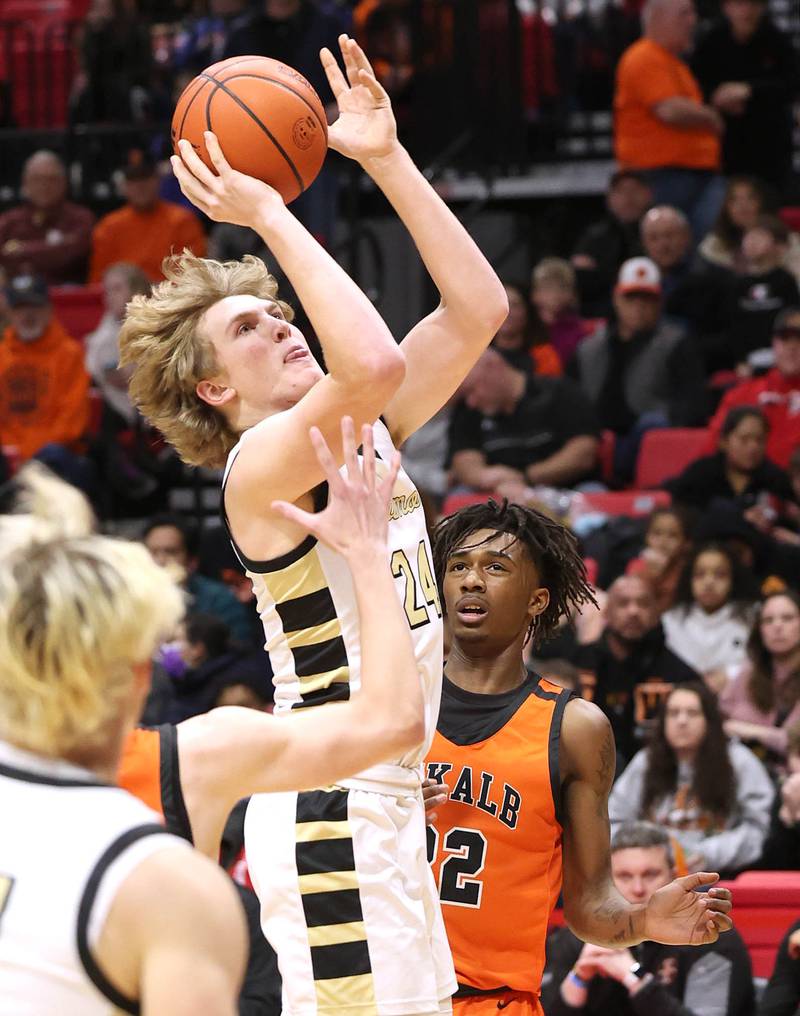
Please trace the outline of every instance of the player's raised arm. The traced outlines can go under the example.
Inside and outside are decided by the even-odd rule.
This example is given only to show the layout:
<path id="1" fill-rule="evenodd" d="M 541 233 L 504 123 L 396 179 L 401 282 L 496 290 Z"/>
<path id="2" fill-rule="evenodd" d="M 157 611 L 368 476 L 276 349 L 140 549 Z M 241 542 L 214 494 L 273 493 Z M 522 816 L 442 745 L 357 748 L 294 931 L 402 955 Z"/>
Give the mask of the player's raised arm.
<path id="1" fill-rule="evenodd" d="M 441 298 L 440 306 L 416 325 L 401 343 L 407 367 L 405 380 L 384 413 L 395 443 L 402 442 L 446 403 L 495 334 L 508 313 L 508 298 L 495 272 L 460 222 L 436 193 L 398 141 L 389 97 L 377 80 L 368 59 L 355 41 L 344 35 L 339 39 L 346 70 L 345 78 L 331 53 L 323 49 L 322 60 L 341 114 L 329 130 L 329 145 L 344 155 L 357 160 L 389 200 L 410 233 Z"/>
<path id="2" fill-rule="evenodd" d="M 269 501 L 274 498 L 294 501 L 322 480 L 319 464 L 308 439 L 309 426 L 317 426 L 341 463 L 339 420 L 348 412 L 357 425 L 377 419 L 405 376 L 404 358 L 385 323 L 365 294 L 285 206 L 279 194 L 266 184 L 230 168 L 213 133 L 205 133 L 206 146 L 217 173 L 210 171 L 185 140 L 179 143 L 181 158 L 172 156 L 173 169 L 185 195 L 211 219 L 253 227 L 263 239 L 290 280 L 322 346 L 328 373 L 324 376 L 309 354 L 307 368 L 318 376 L 299 377 L 300 361 L 251 361 L 252 376 L 263 385 L 263 397 L 249 390 L 248 378 L 224 370 L 230 346 L 241 343 L 243 325 L 268 333 L 289 357 L 294 346 L 308 350 L 302 335 L 285 321 L 285 335 L 280 336 L 280 326 L 255 314 L 249 322 L 238 315 L 250 307 L 240 302 L 211 309 L 200 324 L 213 344 L 224 369 L 196 385 L 198 394 L 212 409 L 226 414 L 236 433 L 252 428 L 238 458 L 226 494 L 233 517 L 239 500 L 246 500 L 248 514 L 269 515 Z"/>
<path id="3" fill-rule="evenodd" d="M 328 507 L 316 515 L 285 503 L 277 509 L 344 557 L 352 574 L 360 621 L 361 659 L 361 688 L 348 700 L 278 718 L 246 709 L 222 708 L 180 724 L 178 734 L 183 791 L 198 848 L 217 850 L 218 834 L 232 804 L 243 797 L 258 792 L 311 788 L 335 782 L 379 762 L 397 758 L 417 746 L 424 736 L 423 697 L 407 622 L 391 577 L 387 541 L 390 498 L 400 459 L 388 464 L 376 463 L 371 427 L 364 426 L 361 436 L 363 463 L 359 464 L 352 420 L 344 419 L 341 426 L 347 475 L 340 475 L 330 450 L 317 430 L 310 436 L 331 491 Z M 211 834 L 205 837 L 211 803 L 215 802 Z"/>
<path id="4" fill-rule="evenodd" d="M 567 922 L 576 935 L 585 941 L 613 948 L 635 945 L 645 940 L 678 945 L 699 945 L 715 941 L 720 933 L 730 929 L 730 891 L 719 888 L 695 891 L 718 881 L 717 873 L 698 873 L 677 879 L 656 892 L 646 905 L 629 904 L 613 885 L 610 864 L 610 828 L 608 816 L 608 796 L 614 777 L 616 757 L 613 735 L 608 720 L 597 707 L 580 699 L 574 699 L 565 708 L 561 734 L 563 785 L 566 818 L 564 826 L 563 877 L 564 912 Z"/>

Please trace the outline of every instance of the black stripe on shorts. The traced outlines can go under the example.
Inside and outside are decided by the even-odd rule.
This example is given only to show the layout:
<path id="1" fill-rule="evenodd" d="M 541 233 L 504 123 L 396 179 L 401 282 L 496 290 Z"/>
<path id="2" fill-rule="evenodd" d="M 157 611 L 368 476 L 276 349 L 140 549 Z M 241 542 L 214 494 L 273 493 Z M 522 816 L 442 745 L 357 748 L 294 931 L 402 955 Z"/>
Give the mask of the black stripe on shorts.
<path id="1" fill-rule="evenodd" d="M 352 839 L 348 837 L 339 839 L 326 839 L 308 842 L 297 842 L 296 847 L 296 857 L 297 869 L 300 876 L 319 873 L 351 871 L 355 870 L 355 864 Z"/>
<path id="2" fill-rule="evenodd" d="M 371 966 L 367 941 L 357 941 L 310 947 L 311 957 L 314 980 L 325 980 L 334 978 L 349 977 L 371 973 Z"/>

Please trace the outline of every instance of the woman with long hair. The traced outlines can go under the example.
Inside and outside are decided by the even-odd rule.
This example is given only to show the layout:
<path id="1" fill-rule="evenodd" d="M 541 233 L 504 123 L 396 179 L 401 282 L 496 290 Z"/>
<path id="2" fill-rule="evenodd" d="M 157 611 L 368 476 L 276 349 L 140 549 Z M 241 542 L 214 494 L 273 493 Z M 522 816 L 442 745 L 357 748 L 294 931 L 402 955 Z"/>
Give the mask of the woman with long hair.
<path id="1" fill-rule="evenodd" d="M 714 694 L 702 682 L 689 682 L 676 685 L 668 694 L 653 729 L 648 747 L 637 753 L 614 786 L 609 801 L 609 815 L 613 826 L 628 820 L 650 820 L 667 829 L 681 846 L 689 871 L 704 870 L 705 865 L 730 875 L 759 859 L 768 827 L 774 788 L 767 771 L 751 751 L 739 743 L 728 741 Z"/>
<path id="2" fill-rule="evenodd" d="M 751 631 L 747 648 L 748 659 L 734 671 L 719 696 L 720 709 L 725 719 L 725 730 L 729 736 L 736 737 L 753 748 L 771 768 L 780 770 L 785 762 L 788 742 L 788 729 L 800 721 L 800 596 L 788 589 L 765 596 Z"/>

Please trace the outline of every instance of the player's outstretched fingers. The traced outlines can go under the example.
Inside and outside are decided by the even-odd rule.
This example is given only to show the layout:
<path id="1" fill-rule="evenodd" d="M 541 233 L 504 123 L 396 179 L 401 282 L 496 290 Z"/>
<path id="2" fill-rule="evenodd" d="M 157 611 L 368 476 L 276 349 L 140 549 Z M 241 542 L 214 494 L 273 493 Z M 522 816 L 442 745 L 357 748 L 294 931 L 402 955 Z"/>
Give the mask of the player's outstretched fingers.
<path id="1" fill-rule="evenodd" d="M 325 46 L 320 52 L 320 59 L 333 94 L 336 99 L 344 92 L 348 89 L 347 82 L 335 57 L 331 51 Z"/>
<path id="2" fill-rule="evenodd" d="M 211 131 L 204 131 L 204 138 L 207 151 L 212 162 L 220 177 L 229 172 L 231 168 L 225 157 L 215 133 Z"/>
<path id="3" fill-rule="evenodd" d="M 711 886 L 718 882 L 720 877 L 719 873 L 711 872 L 695 872 L 688 875 L 680 877 L 676 880 L 686 891 L 693 891 L 705 886 Z"/>
<path id="4" fill-rule="evenodd" d="M 401 467 L 401 456 L 399 452 L 395 450 L 390 461 L 388 471 L 381 484 L 381 494 L 388 502 L 392 495 L 399 471 Z"/>
<path id="5" fill-rule="evenodd" d="M 189 141 L 185 139 L 181 139 L 178 143 L 181 158 L 184 164 L 189 171 L 203 186 L 206 190 L 213 190 L 216 182 L 218 178 L 206 165 L 197 154 Z"/>
<path id="6" fill-rule="evenodd" d="M 315 513 L 310 513 L 289 502 L 276 500 L 270 504 L 271 511 L 289 521 L 298 525 L 311 534 L 315 536 L 319 536 Z"/>
<path id="7" fill-rule="evenodd" d="M 359 83 L 359 67 L 356 56 L 353 50 L 354 41 L 345 35 L 340 37 L 340 45 L 345 66 L 345 70 L 350 87 L 355 88 Z"/>
<path id="8" fill-rule="evenodd" d="M 346 467 L 347 477 L 350 483 L 359 487 L 363 484 L 361 470 L 359 464 L 355 436 L 354 422 L 350 416 L 344 416 L 341 422 L 341 426 L 344 462 Z"/>
<path id="9" fill-rule="evenodd" d="M 194 205 L 204 211 L 206 210 L 207 191 L 200 182 L 189 170 L 179 156 L 173 155 L 170 159 L 173 172 L 178 182 L 182 192 Z"/>
<path id="10" fill-rule="evenodd" d="M 312 426 L 309 431 L 309 436 L 316 455 L 329 486 L 331 493 L 340 494 L 344 491 L 344 484 L 335 459 L 319 428 Z"/>
<path id="11" fill-rule="evenodd" d="M 373 494 L 375 490 L 376 466 L 375 459 L 374 436 L 372 427 L 368 424 L 362 425 L 362 467 L 364 483 L 369 494 Z"/>

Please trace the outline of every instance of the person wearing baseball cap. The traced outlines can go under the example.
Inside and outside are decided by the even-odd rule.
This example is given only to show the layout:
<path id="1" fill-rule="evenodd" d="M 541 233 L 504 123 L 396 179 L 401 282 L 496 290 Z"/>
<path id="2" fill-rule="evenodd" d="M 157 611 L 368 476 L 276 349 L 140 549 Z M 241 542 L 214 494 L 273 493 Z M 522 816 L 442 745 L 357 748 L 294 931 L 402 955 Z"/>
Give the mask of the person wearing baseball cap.
<path id="1" fill-rule="evenodd" d="M 636 256 L 623 262 L 613 292 L 614 318 L 580 344 L 571 367 L 594 406 L 601 426 L 616 433 L 614 461 L 615 480 L 627 483 L 633 474 L 640 441 L 646 430 L 658 427 L 700 425 L 705 417 L 705 381 L 700 358 L 694 344 L 681 328 L 663 317 L 662 286 L 659 269 L 651 259 Z"/>

